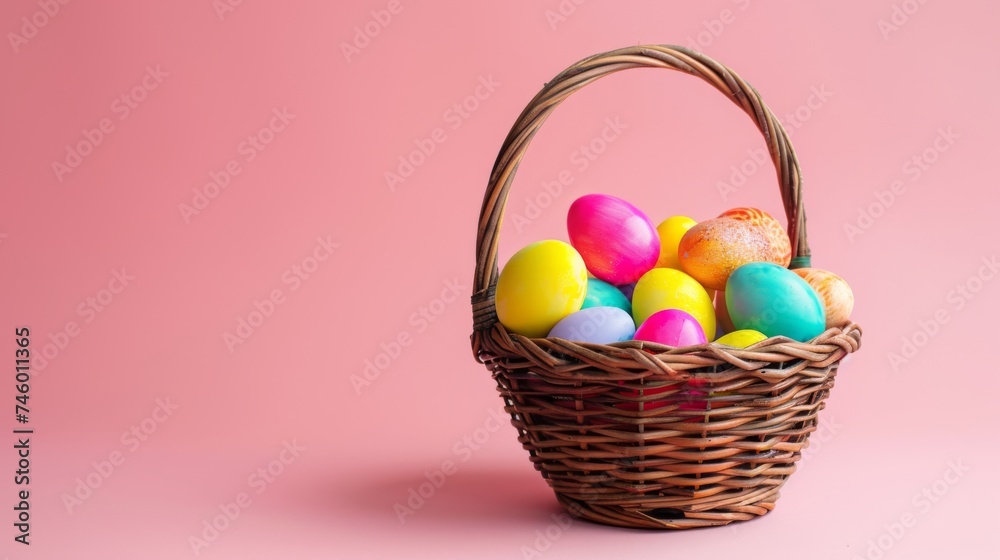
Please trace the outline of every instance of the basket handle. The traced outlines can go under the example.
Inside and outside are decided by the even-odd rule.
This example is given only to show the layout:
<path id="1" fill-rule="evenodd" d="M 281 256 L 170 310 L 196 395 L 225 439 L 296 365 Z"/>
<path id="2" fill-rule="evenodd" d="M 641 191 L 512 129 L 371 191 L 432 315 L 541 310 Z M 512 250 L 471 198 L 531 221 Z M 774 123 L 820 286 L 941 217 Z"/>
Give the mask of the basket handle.
<path id="1" fill-rule="evenodd" d="M 495 291 L 499 273 L 497 263 L 499 227 L 503 218 L 508 192 L 519 164 L 532 138 L 555 108 L 572 93 L 603 76 L 627 69 L 648 67 L 678 70 L 701 78 L 727 96 L 753 119 L 764 138 L 776 170 L 786 215 L 793 256 L 791 268 L 809 267 L 810 254 L 806 232 L 806 219 L 801 194 L 801 176 L 797 159 L 786 132 L 771 110 L 764 104 L 756 90 L 730 69 L 703 54 L 684 47 L 667 45 L 648 45 L 627 47 L 589 57 L 569 67 L 544 86 L 518 117 L 504 141 L 491 173 L 480 214 L 476 246 L 476 264 L 472 300 L 474 320 L 473 346 L 478 348 L 478 337 L 496 325 Z"/>

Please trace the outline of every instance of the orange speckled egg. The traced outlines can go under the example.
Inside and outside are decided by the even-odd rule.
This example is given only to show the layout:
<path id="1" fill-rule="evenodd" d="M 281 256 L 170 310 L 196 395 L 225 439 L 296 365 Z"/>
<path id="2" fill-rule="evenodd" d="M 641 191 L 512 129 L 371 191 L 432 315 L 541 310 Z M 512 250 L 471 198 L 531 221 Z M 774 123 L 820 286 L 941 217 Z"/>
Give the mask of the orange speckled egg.
<path id="1" fill-rule="evenodd" d="M 706 288 L 717 290 L 724 290 L 730 274 L 741 265 L 753 262 L 771 261 L 771 245 L 765 234 L 763 229 L 746 221 L 729 218 L 718 218 L 698 223 L 685 233 L 679 244 L 678 255 L 683 270 L 693 277 Z"/>
<path id="2" fill-rule="evenodd" d="M 755 208 L 733 208 L 721 214 L 720 218 L 730 218 L 747 222 L 763 230 L 770 244 L 771 257 L 769 261 L 787 268 L 791 259 L 791 246 L 788 234 L 782 226 L 780 222 L 766 212 Z"/>
<path id="3" fill-rule="evenodd" d="M 854 296 L 852 290 L 847 282 L 836 274 L 822 269 L 812 268 L 800 268 L 792 270 L 801 277 L 817 292 L 824 307 L 826 318 L 826 328 L 842 326 L 848 322 L 854 306 Z"/>

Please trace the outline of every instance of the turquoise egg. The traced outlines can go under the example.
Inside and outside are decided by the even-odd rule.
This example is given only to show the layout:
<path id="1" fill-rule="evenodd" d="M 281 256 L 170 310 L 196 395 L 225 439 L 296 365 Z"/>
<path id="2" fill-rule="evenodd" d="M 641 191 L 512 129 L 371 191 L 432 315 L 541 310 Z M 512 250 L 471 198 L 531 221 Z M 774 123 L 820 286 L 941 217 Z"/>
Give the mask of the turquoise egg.
<path id="1" fill-rule="evenodd" d="M 631 303 L 624 293 L 613 285 L 596 278 L 588 278 L 587 284 L 586 295 L 582 308 L 584 309 L 594 307 L 616 307 L 625 311 L 630 314 L 632 313 Z"/>
<path id="2" fill-rule="evenodd" d="M 560 338 L 577 342 L 604 344 L 631 340 L 636 331 L 632 317 L 623 310 L 617 307 L 600 306 L 583 309 L 569 315 L 558 322 L 548 334 L 548 338 Z"/>
<path id="3" fill-rule="evenodd" d="M 741 265 L 729 277 L 725 290 L 727 307 L 736 329 L 750 329 L 758 331 L 768 336 L 784 336 L 800 342 L 807 342 L 825 331 L 825 317 L 823 305 L 815 290 L 804 280 L 792 271 L 776 264 L 767 262 L 755 262 Z"/>

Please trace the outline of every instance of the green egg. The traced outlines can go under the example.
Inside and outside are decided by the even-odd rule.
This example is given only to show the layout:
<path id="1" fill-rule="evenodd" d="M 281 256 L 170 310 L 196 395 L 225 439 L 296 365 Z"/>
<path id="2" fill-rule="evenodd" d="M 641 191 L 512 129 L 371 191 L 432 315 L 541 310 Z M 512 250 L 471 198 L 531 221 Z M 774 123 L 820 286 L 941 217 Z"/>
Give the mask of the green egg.
<path id="1" fill-rule="evenodd" d="M 730 276 L 726 285 L 726 303 L 735 328 L 756 330 L 768 337 L 784 336 L 800 342 L 807 342 L 825 331 L 825 316 L 823 306 L 817 293 L 806 281 L 790 270 L 776 264 L 765 262 L 755 262 L 741 265 Z"/>
<path id="2" fill-rule="evenodd" d="M 592 277 L 587 279 L 587 285 L 586 296 L 582 308 L 599 307 L 616 307 L 622 309 L 631 315 L 632 309 L 631 304 L 623 292 L 613 285 Z"/>

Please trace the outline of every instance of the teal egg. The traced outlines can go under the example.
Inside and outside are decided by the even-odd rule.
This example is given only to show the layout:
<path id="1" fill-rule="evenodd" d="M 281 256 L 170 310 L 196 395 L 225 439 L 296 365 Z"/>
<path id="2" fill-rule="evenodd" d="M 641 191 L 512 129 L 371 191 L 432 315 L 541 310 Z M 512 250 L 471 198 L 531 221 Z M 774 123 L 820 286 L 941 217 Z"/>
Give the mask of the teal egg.
<path id="1" fill-rule="evenodd" d="M 804 280 L 792 271 L 776 264 L 767 262 L 755 262 L 741 265 L 730 276 L 726 285 L 726 304 L 736 329 L 750 329 L 758 331 L 768 336 L 784 336 L 800 342 L 807 342 L 825 331 L 825 317 L 823 305 L 815 290 Z"/>
<path id="2" fill-rule="evenodd" d="M 613 285 L 596 278 L 588 278 L 585 299 L 582 308 L 599 307 L 616 307 L 625 311 L 630 314 L 632 313 L 631 303 L 625 295 L 617 288 Z"/>

